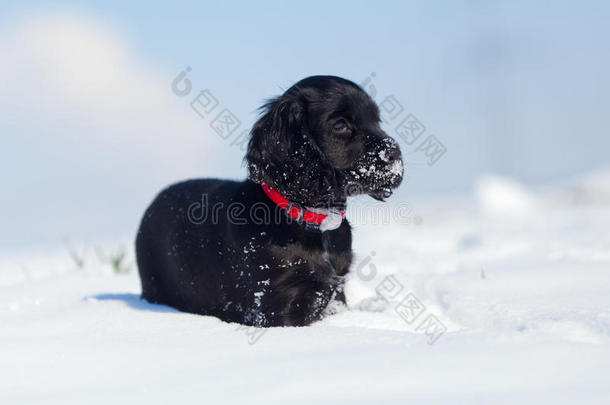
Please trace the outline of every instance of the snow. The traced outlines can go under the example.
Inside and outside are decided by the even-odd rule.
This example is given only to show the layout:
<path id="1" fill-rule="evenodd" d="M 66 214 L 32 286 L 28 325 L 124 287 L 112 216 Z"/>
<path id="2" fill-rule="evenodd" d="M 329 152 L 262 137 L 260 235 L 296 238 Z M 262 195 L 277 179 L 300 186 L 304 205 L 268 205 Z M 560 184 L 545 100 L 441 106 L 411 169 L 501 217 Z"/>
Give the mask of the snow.
<path id="1" fill-rule="evenodd" d="M 411 207 L 420 220 L 388 224 L 354 223 L 354 249 L 357 255 L 346 290 L 350 311 L 340 307 L 330 308 L 328 318 L 307 328 L 253 329 L 140 301 L 137 273 L 117 274 L 89 248 L 78 250 L 85 264 L 80 269 L 65 250 L 31 251 L 4 255 L 0 260 L 0 404 L 33 403 L 250 403 L 332 404 L 433 403 L 607 403 L 610 399 L 610 280 L 610 172 L 598 172 L 570 184 L 533 190 L 508 179 L 490 176 L 481 179 L 472 197 L 456 197 Z M 435 336 L 420 325 L 427 318 L 438 321 Z M 348 217 L 366 218 L 348 209 Z"/>

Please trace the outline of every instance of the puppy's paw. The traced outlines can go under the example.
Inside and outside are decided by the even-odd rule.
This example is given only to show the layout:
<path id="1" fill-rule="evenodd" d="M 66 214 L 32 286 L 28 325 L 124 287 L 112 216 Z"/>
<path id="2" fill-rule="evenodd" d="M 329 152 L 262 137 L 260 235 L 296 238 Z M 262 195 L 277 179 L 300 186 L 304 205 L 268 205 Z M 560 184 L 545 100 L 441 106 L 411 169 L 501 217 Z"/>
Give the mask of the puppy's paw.
<path id="1" fill-rule="evenodd" d="M 388 301 L 383 298 L 379 296 L 374 296 L 376 297 L 371 297 L 361 300 L 355 307 L 361 311 L 374 312 L 383 312 L 389 305 Z"/>
<path id="2" fill-rule="evenodd" d="M 342 302 L 335 300 L 331 300 L 328 305 L 324 311 L 323 314 L 324 317 L 332 315 L 343 312 L 347 310 L 348 310 L 347 306 Z"/>

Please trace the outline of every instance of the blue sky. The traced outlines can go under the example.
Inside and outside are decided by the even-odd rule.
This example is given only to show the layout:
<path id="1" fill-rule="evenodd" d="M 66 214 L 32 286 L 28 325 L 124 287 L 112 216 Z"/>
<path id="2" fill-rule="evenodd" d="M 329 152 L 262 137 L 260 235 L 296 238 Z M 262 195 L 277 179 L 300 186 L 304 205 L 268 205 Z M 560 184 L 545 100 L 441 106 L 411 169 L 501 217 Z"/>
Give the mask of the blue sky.
<path id="1" fill-rule="evenodd" d="M 261 102 L 308 75 L 335 74 L 360 83 L 372 74 L 378 102 L 391 95 L 403 105 L 405 114 L 414 114 L 448 151 L 431 167 L 424 156 L 403 142 L 408 181 L 394 198 L 409 201 L 431 195 L 468 191 L 482 174 L 493 173 L 510 176 L 532 186 L 559 181 L 608 165 L 609 138 L 606 120 L 610 87 L 609 7 L 605 2 L 558 2 L 551 7 L 527 2 L 261 2 L 175 2 L 159 5 L 148 2 L 59 2 L 0 2 L 0 55 L 4 66 L 0 68 L 0 130 L 2 134 L 2 182 L 4 189 L 0 209 L 11 214 L 3 219 L 0 246 L 8 250 L 16 246 L 51 243 L 63 237 L 88 238 L 133 232 L 145 205 L 164 184 L 187 177 L 243 177 L 242 150 L 219 138 L 189 107 L 189 97 L 179 98 L 170 91 L 171 80 L 188 65 L 194 91 L 208 89 L 242 121 L 240 131 L 251 125 Z M 386 130 L 394 136 L 395 121 L 386 124 Z"/>

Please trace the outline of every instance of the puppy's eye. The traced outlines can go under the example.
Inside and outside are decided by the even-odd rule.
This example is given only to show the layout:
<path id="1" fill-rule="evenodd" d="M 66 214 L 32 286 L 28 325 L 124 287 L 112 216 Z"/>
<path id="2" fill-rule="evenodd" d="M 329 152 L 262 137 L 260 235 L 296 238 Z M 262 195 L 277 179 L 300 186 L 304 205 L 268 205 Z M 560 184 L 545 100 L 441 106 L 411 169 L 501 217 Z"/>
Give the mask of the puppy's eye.
<path id="1" fill-rule="evenodd" d="M 333 125 L 333 131 L 336 133 L 343 134 L 347 134 L 351 133 L 351 129 L 347 124 L 345 120 L 341 119 L 336 121 Z"/>

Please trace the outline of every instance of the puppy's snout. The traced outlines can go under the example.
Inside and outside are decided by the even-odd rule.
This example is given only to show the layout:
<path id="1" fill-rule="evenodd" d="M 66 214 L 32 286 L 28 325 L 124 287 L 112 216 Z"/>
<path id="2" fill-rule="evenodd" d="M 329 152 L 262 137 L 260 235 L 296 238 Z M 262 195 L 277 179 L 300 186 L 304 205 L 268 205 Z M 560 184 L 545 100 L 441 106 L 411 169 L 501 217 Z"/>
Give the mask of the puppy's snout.
<path id="1" fill-rule="evenodd" d="M 386 148 L 380 154 L 381 159 L 385 161 L 387 169 L 387 174 L 390 185 L 390 187 L 397 187 L 401 183 L 404 171 L 401 151 L 399 145 L 394 139 L 387 137 L 384 141 Z"/>
<path id="2" fill-rule="evenodd" d="M 389 150 L 388 155 L 388 162 L 391 163 L 398 161 L 402 161 L 402 157 L 400 149 L 398 145 L 394 144 Z"/>
<path id="3" fill-rule="evenodd" d="M 397 142 L 392 138 L 387 136 L 383 139 L 382 146 L 382 152 L 380 156 L 384 161 L 388 163 L 392 163 L 398 161 L 402 161 L 402 157 L 400 148 Z"/>

